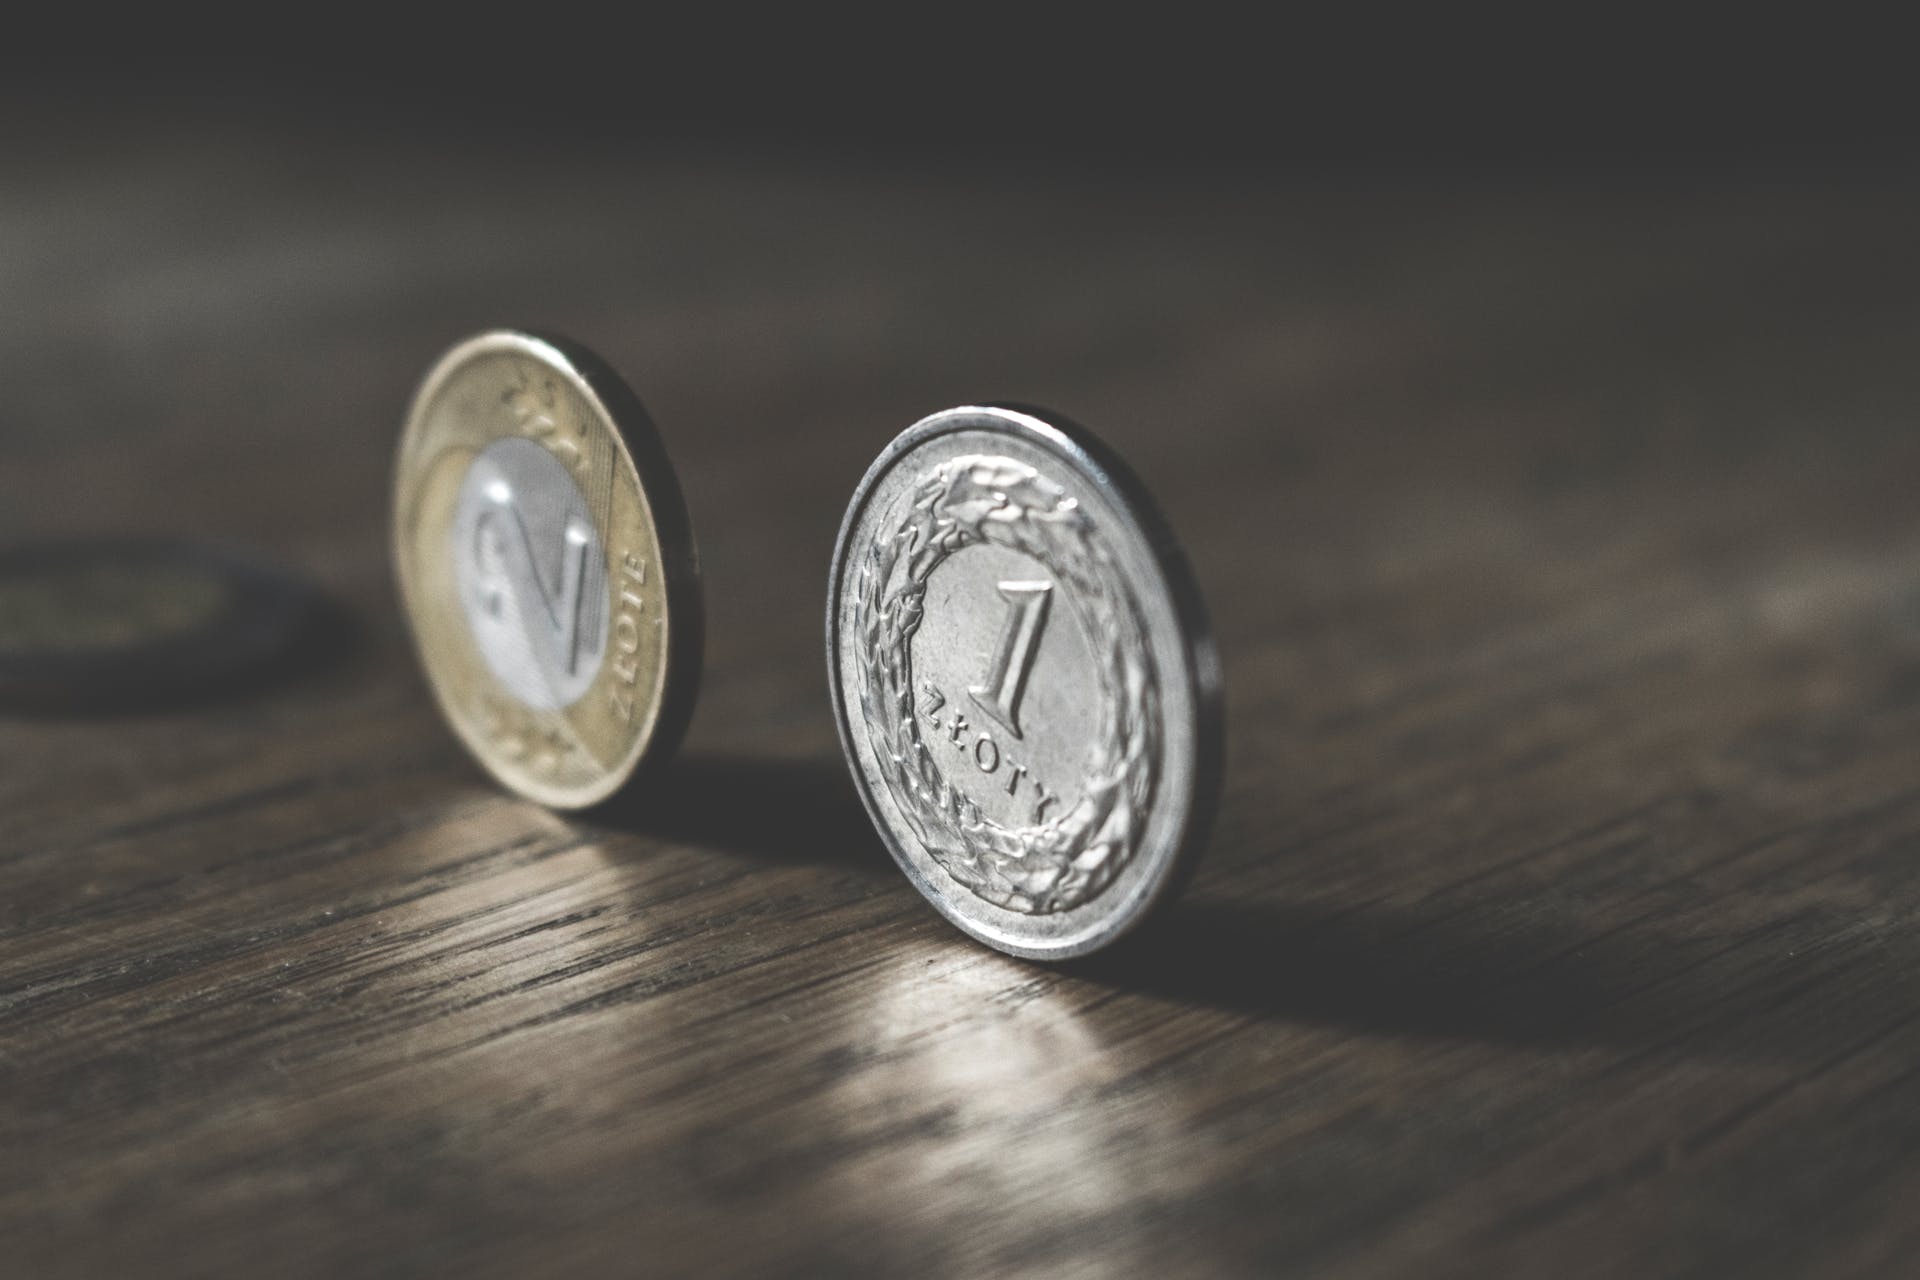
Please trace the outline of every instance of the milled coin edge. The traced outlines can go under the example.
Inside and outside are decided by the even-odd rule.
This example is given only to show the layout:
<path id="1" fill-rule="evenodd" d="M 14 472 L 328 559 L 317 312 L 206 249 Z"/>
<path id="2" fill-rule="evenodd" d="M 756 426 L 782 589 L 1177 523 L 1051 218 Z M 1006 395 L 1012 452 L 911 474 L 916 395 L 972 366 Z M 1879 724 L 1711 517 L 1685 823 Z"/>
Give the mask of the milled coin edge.
<path id="1" fill-rule="evenodd" d="M 1184 889 L 1204 851 L 1216 816 L 1225 763 L 1225 718 L 1222 669 L 1207 610 L 1190 562 L 1155 499 L 1128 464 L 1092 431 L 1054 411 L 1017 403 L 993 402 L 952 407 L 924 417 L 894 437 L 872 462 L 856 486 L 840 524 L 829 572 L 825 617 L 827 672 L 836 728 L 848 768 L 868 815 L 891 856 L 920 894 L 951 923 L 976 940 L 1008 954 L 1032 960 L 1065 961 L 1103 950 L 1137 930 Z M 944 889 L 930 883 L 887 824 L 863 769 L 846 708 L 840 658 L 841 598 L 851 539 L 879 482 L 903 457 L 935 438 L 968 430 L 1003 431 L 1054 454 L 1107 495 L 1137 529 L 1172 601 L 1177 628 L 1184 638 L 1182 672 L 1193 713 L 1193 775 L 1185 817 L 1170 854 L 1131 909 L 1059 944 L 1035 946 L 985 930 L 953 908 Z"/>

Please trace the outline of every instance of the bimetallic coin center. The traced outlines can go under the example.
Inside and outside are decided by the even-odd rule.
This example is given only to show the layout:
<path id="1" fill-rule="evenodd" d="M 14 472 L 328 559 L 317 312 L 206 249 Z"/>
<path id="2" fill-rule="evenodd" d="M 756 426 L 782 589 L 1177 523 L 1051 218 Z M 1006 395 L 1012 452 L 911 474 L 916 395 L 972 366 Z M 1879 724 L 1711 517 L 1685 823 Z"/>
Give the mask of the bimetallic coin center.
<path id="1" fill-rule="evenodd" d="M 477 453 L 462 482 L 451 527 L 449 551 L 460 601 L 475 645 L 489 669 L 517 699 L 539 710 L 559 710 L 575 703 L 590 689 L 606 657 L 609 633 L 607 556 L 593 513 L 566 466 L 540 443 L 522 437 L 503 437 Z"/>
<path id="2" fill-rule="evenodd" d="M 922 618 L 912 638 L 911 653 L 922 736 L 948 783 L 968 796 L 987 819 L 1010 828 L 1038 826 L 1069 811 L 1079 800 L 1099 722 L 1100 692 L 1071 587 L 1035 558 L 1009 548 L 979 543 L 954 552 L 928 575 Z"/>

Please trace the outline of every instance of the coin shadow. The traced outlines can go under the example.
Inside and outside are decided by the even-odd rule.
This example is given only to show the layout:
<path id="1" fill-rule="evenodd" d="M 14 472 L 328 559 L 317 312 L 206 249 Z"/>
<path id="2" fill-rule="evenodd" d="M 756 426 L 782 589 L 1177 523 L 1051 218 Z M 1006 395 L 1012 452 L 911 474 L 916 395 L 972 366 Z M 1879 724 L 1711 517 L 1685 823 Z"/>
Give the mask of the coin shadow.
<path id="1" fill-rule="evenodd" d="M 610 827 L 731 853 L 771 863 L 836 867 L 881 877 L 893 874 L 891 859 L 879 840 L 841 759 L 688 754 L 675 757 L 640 780 L 636 787 L 594 813 L 594 819 Z"/>
<path id="2" fill-rule="evenodd" d="M 1266 903 L 1186 899 L 1172 905 L 1122 945 L 1073 965 L 1081 976 L 1116 987 L 1262 1017 L 1380 1032 L 1527 1041 L 1556 1040 L 1590 1019 L 1616 994 L 1578 959 L 1561 957 L 1543 939 L 1481 936 L 1412 913 L 1370 908 L 1348 912 Z"/>
<path id="3" fill-rule="evenodd" d="M 334 685 L 357 677 L 357 668 L 372 656 L 373 646 L 364 619 L 348 603 L 317 589 L 303 605 L 299 623 L 284 647 L 270 658 L 252 666 L 231 671 L 221 683 L 172 702 L 162 699 L 140 709 L 169 710 L 188 705 L 214 707 L 243 702 L 270 694 L 297 690 L 308 696 L 325 696 Z"/>
<path id="4" fill-rule="evenodd" d="M 1883 959 L 1867 949 L 1837 962 L 1853 968 L 1854 1001 L 1826 1022 L 1817 1042 L 1768 1034 L 1783 997 L 1806 982 L 1791 949 L 1774 948 L 1726 961 L 1726 939 L 1682 930 L 1620 929 L 1531 900 L 1485 901 L 1468 911 L 1442 906 L 1337 908 L 1190 898 L 1177 903 L 1115 949 L 1069 965 L 1081 977 L 1111 987 L 1268 1019 L 1375 1034 L 1533 1046 L 1667 1048 L 1683 1054 L 1728 1058 L 1815 1056 L 1907 1017 L 1907 994 L 1885 978 Z"/>

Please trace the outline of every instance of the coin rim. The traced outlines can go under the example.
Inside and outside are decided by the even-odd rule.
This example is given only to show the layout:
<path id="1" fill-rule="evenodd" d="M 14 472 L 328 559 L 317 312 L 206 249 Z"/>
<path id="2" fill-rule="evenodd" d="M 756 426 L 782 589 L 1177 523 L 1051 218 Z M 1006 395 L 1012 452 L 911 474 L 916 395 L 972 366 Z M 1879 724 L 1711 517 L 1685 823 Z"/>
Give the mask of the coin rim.
<path id="1" fill-rule="evenodd" d="M 441 716 L 485 773 L 507 790 L 557 810 L 583 810 L 608 801 L 673 754 L 688 728 L 697 698 L 704 656 L 704 591 L 692 525 L 678 477 L 650 415 L 633 389 L 598 354 L 571 339 L 535 330 L 495 328 L 459 341 L 439 358 L 414 393 L 395 449 L 390 545 L 402 609 L 416 657 Z M 667 637 L 660 697 L 649 729 L 637 735 L 624 758 L 593 786 L 573 789 L 544 787 L 504 776 L 454 714 L 430 664 L 414 616 L 413 588 L 406 563 L 401 517 L 405 476 L 402 465 L 427 405 L 454 373 L 479 356 L 506 352 L 529 356 L 570 379 L 608 429 L 622 462 L 647 507 L 660 555 Z"/>
<path id="2" fill-rule="evenodd" d="M 1191 565 L 1161 510 L 1132 468 L 1094 433 L 1058 412 L 1016 403 L 989 402 L 945 409 L 921 419 L 896 436 L 870 464 L 854 491 L 840 525 L 829 574 L 825 616 L 827 671 L 836 727 L 845 760 L 869 817 L 894 860 L 924 899 L 964 933 L 1005 953 L 1034 960 L 1069 960 L 1104 949 L 1134 931 L 1179 894 L 1192 875 L 1213 825 L 1224 771 L 1225 725 L 1222 670 L 1211 626 Z M 1152 884 L 1133 910 L 1062 945 L 1032 945 L 994 935 L 975 925 L 951 905 L 949 895 L 929 882 L 884 818 L 860 761 L 848 714 L 841 670 L 841 597 L 852 537 L 880 480 L 907 454 L 939 437 L 971 430 L 1008 434 L 1054 454 L 1118 508 L 1139 533 L 1171 601 L 1176 627 L 1185 640 L 1182 671 L 1193 709 L 1193 753 L 1190 801 L 1185 821 Z"/>

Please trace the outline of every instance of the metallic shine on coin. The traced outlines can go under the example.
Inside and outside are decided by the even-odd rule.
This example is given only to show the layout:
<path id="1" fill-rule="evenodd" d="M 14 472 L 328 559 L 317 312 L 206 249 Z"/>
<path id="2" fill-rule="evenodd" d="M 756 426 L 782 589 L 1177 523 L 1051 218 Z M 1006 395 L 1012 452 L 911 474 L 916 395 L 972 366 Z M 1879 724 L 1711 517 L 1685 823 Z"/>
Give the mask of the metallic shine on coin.
<path id="1" fill-rule="evenodd" d="M 898 863 L 921 893 L 957 927 L 1000 950 L 1030 958 L 1061 959 L 1087 954 L 1116 941 L 1177 890 L 1205 841 L 1222 769 L 1220 670 L 1196 587 L 1177 545 L 1138 481 L 1096 437 L 1056 415 L 1009 407 L 961 407 L 936 414 L 910 427 L 881 454 L 860 482 L 841 528 L 830 582 L 827 627 L 830 684 L 841 740 L 867 809 Z"/>
<path id="2" fill-rule="evenodd" d="M 449 723 L 482 766 L 507 788 L 549 806 L 573 810 L 607 800 L 647 761 L 670 754 L 691 715 L 701 663 L 702 607 L 696 552 L 683 499 L 662 445 L 637 397 L 595 355 L 561 339 L 495 330 L 456 345 L 430 372 L 415 397 L 399 447 L 394 510 L 394 555 L 406 613 L 433 692 Z"/>

